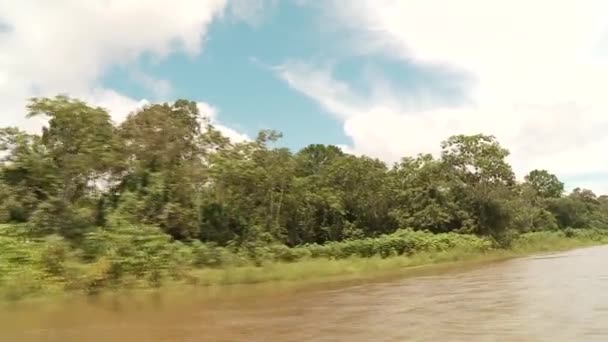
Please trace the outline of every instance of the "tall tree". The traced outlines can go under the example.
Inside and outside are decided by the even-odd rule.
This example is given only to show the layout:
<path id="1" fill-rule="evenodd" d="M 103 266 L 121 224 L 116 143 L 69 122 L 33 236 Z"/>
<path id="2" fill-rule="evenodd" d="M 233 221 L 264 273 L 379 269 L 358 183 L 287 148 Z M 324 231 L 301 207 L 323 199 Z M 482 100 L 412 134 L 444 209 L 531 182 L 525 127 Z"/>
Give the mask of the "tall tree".
<path id="1" fill-rule="evenodd" d="M 545 170 L 532 170 L 529 174 L 525 176 L 525 182 L 531 186 L 542 198 L 558 198 L 562 196 L 564 189 L 564 184 L 558 179 L 556 175 L 552 174 Z"/>
<path id="2" fill-rule="evenodd" d="M 124 213 L 133 220 L 159 225 L 167 232 L 177 238 L 191 238 L 197 235 L 198 230 L 200 194 L 207 179 L 205 147 L 213 143 L 212 137 L 217 134 L 212 129 L 204 132 L 201 125 L 204 121 L 195 102 L 183 100 L 178 100 L 173 103 L 167 103 L 151 105 L 129 115 L 125 121 L 120 125 L 118 133 L 124 144 L 124 157 L 127 163 L 119 176 L 121 181 L 114 191 L 118 194 L 125 192 L 136 193 L 132 200 L 139 202 L 128 206 L 129 212 Z M 209 133 L 210 137 L 203 137 L 204 133 Z M 121 203 L 115 203 L 119 208 Z"/>
<path id="3" fill-rule="evenodd" d="M 429 230 L 435 232 L 445 232 L 459 229 L 470 220 L 469 215 L 458 206 L 458 198 L 454 198 L 453 185 L 454 180 L 450 169 L 440 160 L 434 159 L 432 155 L 426 154 L 414 158 L 408 157 L 403 159 L 395 166 L 391 172 L 392 187 L 393 193 L 391 197 L 396 204 L 391 214 L 399 223 L 400 227 Z"/>
<path id="4" fill-rule="evenodd" d="M 502 148 L 494 136 L 479 134 L 470 136 L 460 135 L 453 136 L 441 143 L 442 151 L 442 160 L 455 176 L 458 181 L 453 187 L 456 196 L 461 198 L 462 207 L 474 217 L 474 224 L 463 226 L 464 231 L 493 236 L 499 239 L 503 239 L 510 225 L 512 216 L 506 201 L 514 197 L 513 189 L 516 183 L 514 174 L 506 159 L 509 155 L 509 151 Z"/>
<path id="5" fill-rule="evenodd" d="M 3 217 L 5 221 L 14 221 L 23 222 L 28 221 L 32 213 L 41 202 L 57 195 L 60 185 L 57 168 L 50 157 L 46 148 L 42 143 L 39 136 L 29 134 L 14 128 L 0 129 L 0 155 L 4 155 L 0 160 L 0 208 L 4 213 Z"/>
<path id="6" fill-rule="evenodd" d="M 71 238 L 81 237 L 85 230 L 100 222 L 100 199 L 111 170 L 120 159 L 116 157 L 120 148 L 110 117 L 104 109 L 97 107 L 91 107 L 81 101 L 62 96 L 51 98 L 33 98 L 28 106 L 28 116 L 44 116 L 49 119 L 40 137 L 32 136 L 17 132 L 4 131 L 3 146 L 12 145 L 12 149 L 4 163 L 3 176 L 5 182 L 12 185 L 13 194 L 18 194 L 19 200 L 10 202 L 24 204 L 19 209 L 37 231 L 58 233 Z"/>
<path id="7" fill-rule="evenodd" d="M 41 140 L 58 172 L 62 182 L 59 196 L 62 200 L 73 202 L 98 189 L 98 184 L 120 160 L 117 156 L 120 146 L 115 136 L 115 130 L 108 113 L 100 107 L 91 107 L 81 101 L 62 96 L 58 96 L 54 98 L 33 98 L 28 107 L 30 117 L 43 115 L 49 119 L 48 126 L 44 126 Z"/>

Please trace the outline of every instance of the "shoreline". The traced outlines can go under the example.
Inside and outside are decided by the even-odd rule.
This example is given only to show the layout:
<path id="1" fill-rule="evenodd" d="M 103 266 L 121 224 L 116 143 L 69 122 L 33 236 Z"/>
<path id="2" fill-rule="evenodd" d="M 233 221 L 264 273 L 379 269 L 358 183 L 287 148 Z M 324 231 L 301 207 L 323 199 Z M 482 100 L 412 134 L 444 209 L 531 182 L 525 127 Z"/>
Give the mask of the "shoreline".
<path id="1" fill-rule="evenodd" d="M 230 267 L 215 269 L 203 269 L 191 270 L 189 281 L 169 281 L 157 288 L 146 286 L 108 288 L 95 295 L 87 294 L 80 291 L 71 291 L 58 288 L 13 300 L 4 298 L 0 303 L 6 305 L 17 304 L 22 307 L 47 303 L 68 302 L 80 298 L 99 303 L 109 300 L 124 298 L 131 300 L 145 299 L 151 296 L 167 299 L 193 295 L 201 296 L 210 301 L 217 300 L 244 299 L 267 295 L 287 295 L 300 291 L 310 291 L 320 287 L 325 288 L 339 288 L 364 282 L 387 281 L 427 275 L 441 274 L 471 269 L 493 263 L 534 255 L 539 255 L 607 244 L 608 240 L 604 239 L 598 240 L 576 237 L 566 237 L 553 234 L 551 241 L 534 240 L 518 244 L 509 249 L 494 249 L 484 252 L 453 249 L 445 252 L 421 252 L 408 256 L 376 257 L 354 257 L 336 260 L 322 259 L 308 259 L 290 263 L 270 263 L 262 266 Z"/>

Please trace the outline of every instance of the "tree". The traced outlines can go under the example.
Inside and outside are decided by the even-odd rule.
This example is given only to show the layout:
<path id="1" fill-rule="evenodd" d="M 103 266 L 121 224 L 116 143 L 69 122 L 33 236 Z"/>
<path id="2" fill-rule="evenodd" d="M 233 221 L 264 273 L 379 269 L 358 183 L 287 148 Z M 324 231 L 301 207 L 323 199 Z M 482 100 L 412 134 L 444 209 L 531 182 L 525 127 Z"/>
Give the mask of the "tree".
<path id="1" fill-rule="evenodd" d="M 118 154 L 120 147 L 115 135 L 115 131 L 109 115 L 104 109 L 97 107 L 91 107 L 83 102 L 63 96 L 58 96 L 54 98 L 33 98 L 28 106 L 28 117 L 43 115 L 49 118 L 48 125 L 44 127 L 41 139 L 42 144 L 46 147 L 48 154 L 58 173 L 62 183 L 59 195 L 62 200 L 73 202 L 99 189 L 100 184 L 109 173 L 112 168 L 116 166 L 119 161 Z"/>
<path id="2" fill-rule="evenodd" d="M 192 238 L 198 236 L 201 194 L 208 179 L 208 149 L 226 144 L 211 126 L 204 132 L 201 124 L 204 122 L 194 101 L 178 100 L 171 104 L 167 103 L 151 105 L 129 115 L 117 130 L 124 146 L 124 159 L 128 161 L 116 176 L 121 181 L 113 189 L 114 207 L 120 207 L 120 193 L 133 193 L 138 202 L 130 212 L 131 220 L 149 224 L 157 224 L 174 237 L 180 239 Z"/>
<path id="3" fill-rule="evenodd" d="M 393 232 L 396 228 L 396 223 L 389 215 L 391 204 L 391 199 L 389 195 L 388 171 L 386 166 L 382 161 L 368 157 L 358 157 L 350 155 L 346 155 L 334 161 L 326 170 L 326 173 L 322 174 L 321 182 L 325 188 L 330 188 L 340 199 L 344 215 L 341 230 L 337 232 L 337 239 L 364 235 L 369 236 Z"/>
<path id="4" fill-rule="evenodd" d="M 120 163 L 119 152 L 121 147 L 115 135 L 115 129 L 107 112 L 103 108 L 89 106 L 84 102 L 63 96 L 58 96 L 53 98 L 33 98 L 28 105 L 28 117 L 43 116 L 48 117 L 48 125 L 44 126 L 41 136 L 29 137 L 22 134 L 14 134 L 14 149 L 9 163 L 5 164 L 4 177 L 9 183 L 19 181 L 22 187 L 34 193 L 39 202 L 27 211 L 32 215 L 28 219 L 38 231 L 58 233 L 73 239 L 81 237 L 84 232 L 101 221 L 100 201 L 103 192 L 108 183 L 111 170 Z"/>
<path id="5" fill-rule="evenodd" d="M 588 189 L 583 189 L 576 187 L 568 197 L 589 204 L 599 204 L 598 199 L 594 192 Z"/>
<path id="6" fill-rule="evenodd" d="M 297 168 L 298 176 L 306 176 L 317 175 L 327 166 L 339 158 L 344 157 L 344 153 L 339 147 L 331 145 L 311 144 L 300 150 L 295 157 L 297 160 L 298 166 Z"/>
<path id="7" fill-rule="evenodd" d="M 477 134 L 469 136 L 463 135 L 457 135 L 453 136 L 441 143 L 442 152 L 441 155 L 444 162 L 452 168 L 457 175 L 464 183 L 474 185 L 496 185 L 513 186 L 515 183 L 515 177 L 510 165 L 505 161 L 509 155 L 509 151 L 501 147 L 495 137 L 490 135 Z"/>
<path id="8" fill-rule="evenodd" d="M 458 206 L 457 199 L 452 195 L 453 180 L 443 162 L 435 159 L 430 155 L 426 154 L 413 158 L 404 158 L 391 171 L 392 188 L 393 192 L 391 198 L 396 204 L 390 214 L 399 222 L 399 227 L 429 230 L 433 232 L 446 232 L 459 229 L 470 220 L 467 213 L 461 210 Z"/>
<path id="9" fill-rule="evenodd" d="M 460 198 L 461 206 L 473 219 L 473 223 L 463 225 L 463 231 L 492 236 L 500 240 L 504 239 L 508 232 L 512 217 L 507 201 L 514 197 L 513 189 L 516 183 L 514 174 L 506 159 L 509 155 L 509 151 L 501 147 L 494 136 L 480 134 L 471 136 L 459 135 L 453 136 L 441 143 L 442 150 L 441 159 L 455 179 L 452 188 L 455 198 Z"/>
<path id="10" fill-rule="evenodd" d="M 4 220 L 22 222 L 28 221 L 32 213 L 40 203 L 56 195 L 60 189 L 59 172 L 49 155 L 39 136 L 29 134 L 14 128 L 0 129 L 0 155 L 4 156 L 0 160 L 0 206 L 4 213 Z"/>
<path id="11" fill-rule="evenodd" d="M 531 186 L 537 192 L 540 197 L 545 198 L 558 198 L 562 196 L 564 189 L 564 184 L 554 175 L 545 170 L 532 170 L 529 174 L 525 176 L 525 182 Z"/>
<path id="12" fill-rule="evenodd" d="M 547 202 L 552 200 L 539 197 L 537 190 L 528 183 L 524 182 L 516 187 L 516 195 L 509 203 L 513 214 L 513 218 L 511 226 L 515 229 L 520 232 L 547 230 L 553 230 L 559 227 L 556 218 L 547 208 Z"/>
<path id="13" fill-rule="evenodd" d="M 284 241 L 286 220 L 289 214 L 285 209 L 289 201 L 293 178 L 293 159 L 290 151 L 284 148 L 269 149 L 268 145 L 278 140 L 282 136 L 278 131 L 262 130 L 254 141 L 243 142 L 218 151 L 210 156 L 210 175 L 208 191 L 209 196 L 203 201 L 204 213 L 200 229 L 201 236 L 204 240 L 213 239 L 212 236 L 223 236 L 221 243 L 225 243 L 229 237 L 240 241 L 263 234 L 267 240 Z M 217 222 L 220 218 L 226 222 L 223 226 L 229 230 L 218 231 L 216 226 L 211 222 Z"/>
<path id="14" fill-rule="evenodd" d="M 200 156 L 201 148 L 200 142 L 201 136 L 201 116 L 195 102 L 184 100 L 178 100 L 171 104 L 167 103 L 151 105 L 129 115 L 119 128 L 119 134 L 125 145 L 127 155 L 136 161 L 130 166 L 153 172 L 178 166 L 187 161 L 197 160 Z"/>
<path id="15" fill-rule="evenodd" d="M 591 221 L 589 207 L 583 202 L 571 197 L 567 197 L 563 198 L 551 198 L 547 200 L 547 207 L 556 219 L 557 223 L 560 228 L 588 228 Z"/>

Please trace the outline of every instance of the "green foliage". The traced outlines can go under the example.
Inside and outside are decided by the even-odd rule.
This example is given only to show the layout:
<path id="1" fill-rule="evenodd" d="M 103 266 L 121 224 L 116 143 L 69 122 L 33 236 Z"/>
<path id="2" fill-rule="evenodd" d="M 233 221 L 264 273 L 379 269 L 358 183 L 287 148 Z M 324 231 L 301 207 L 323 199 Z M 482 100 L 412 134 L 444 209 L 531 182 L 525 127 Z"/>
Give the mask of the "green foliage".
<path id="1" fill-rule="evenodd" d="M 57 234 L 70 239 L 78 239 L 82 237 L 85 232 L 94 225 L 95 216 L 94 209 L 89 206 L 75 204 L 71 205 L 60 199 L 56 198 L 49 198 L 47 201 L 40 203 L 31 215 L 28 223 L 32 232 L 38 235 Z"/>
<path id="2" fill-rule="evenodd" d="M 588 190 L 576 189 L 567 197 L 547 199 L 545 203 L 548 211 L 552 213 L 556 220 L 557 224 L 560 228 L 572 227 L 573 228 L 600 228 L 605 229 L 608 224 L 608 218 L 606 209 L 608 209 L 605 202 L 597 199 L 593 193 Z"/>
<path id="3" fill-rule="evenodd" d="M 192 262 L 195 267 L 216 267 L 239 264 L 239 257 L 225 247 L 220 247 L 213 243 L 204 244 L 199 241 L 194 241 L 191 246 L 192 248 Z"/>
<path id="4" fill-rule="evenodd" d="M 59 236 L 51 235 L 45 238 L 45 242 L 41 251 L 40 260 L 43 271 L 52 276 L 60 276 L 64 275 L 66 271 L 65 264 L 70 257 L 72 251 L 67 241 Z"/>
<path id="5" fill-rule="evenodd" d="M 564 191 L 564 184 L 554 175 L 545 170 L 532 170 L 529 174 L 525 176 L 525 180 L 538 194 L 540 196 L 544 198 L 557 198 L 561 197 Z"/>
<path id="6" fill-rule="evenodd" d="M 101 259 L 108 263 L 107 276 L 107 282 L 119 282 L 126 274 L 139 279 L 145 278 L 156 284 L 173 264 L 177 246 L 171 243 L 171 238 L 154 227 L 138 226 L 129 226 L 113 227 L 109 229 L 101 229 L 87 234 L 83 242 L 83 249 L 88 259 Z"/>
<path id="7" fill-rule="evenodd" d="M 28 238 L 23 226 L 0 226 L 0 290 L 0 296 L 9 299 L 18 299 L 39 292 L 44 292 L 47 286 L 63 279 L 66 261 L 72 257 L 71 253 L 72 249 L 63 238 L 56 236 L 49 236 L 41 240 L 32 239 Z"/>
<path id="8" fill-rule="evenodd" d="M 238 246 L 251 255 L 265 255 L 261 250 L 269 245 L 321 244 L 345 240 L 371 238 L 394 232 L 401 226 L 438 233 L 458 232 L 487 237 L 506 246 L 520 232 L 571 227 L 608 227 L 608 200 L 601 201 L 587 190 L 576 189 L 569 197 L 562 197 L 563 183 L 545 170 L 534 170 L 527 175 L 524 183 L 518 183 L 506 159 L 510 154 L 492 135 L 455 135 L 442 142 L 440 159 L 427 154 L 404 158 L 390 169 L 381 160 L 344 154 L 338 147 L 315 144 L 293 153 L 287 149 L 274 146 L 281 137 L 279 132 L 264 129 L 254 140 L 234 144 L 220 134 L 199 112 L 195 102 L 185 100 L 151 105 L 129 114 L 124 122 L 116 127 L 105 110 L 65 96 L 33 99 L 28 107 L 30 116 L 45 115 L 49 120 L 41 135 L 30 135 L 13 128 L 0 129 L 0 222 L 26 222 L 37 237 L 57 233 L 77 245 L 89 231 L 116 226 L 142 225 L 159 227 L 163 232 L 180 241 L 198 240 L 223 246 Z"/>
<path id="9" fill-rule="evenodd" d="M 390 213 L 401 227 L 415 227 L 416 229 L 429 230 L 436 233 L 453 231 L 463 227 L 466 221 L 470 221 L 469 214 L 456 205 L 455 191 L 451 191 L 452 180 L 445 164 L 440 160 L 435 159 L 430 155 L 421 155 L 416 158 L 405 158 L 391 170 L 390 179 L 392 186 L 392 200 L 396 204 Z"/>
<path id="10" fill-rule="evenodd" d="M 15 300 L 34 295 L 65 291 L 78 291 L 93 295 L 108 289 L 129 288 L 157 288 L 167 283 L 206 284 L 230 284 L 280 280 L 308 280 L 312 277 L 328 276 L 446 261 L 452 261 L 498 253 L 495 244 L 489 239 L 467 234 L 447 233 L 436 234 L 406 229 L 378 237 L 327 243 L 323 245 L 312 244 L 291 248 L 280 244 L 222 247 L 197 241 L 186 243 L 171 240 L 170 236 L 153 227 L 127 225 L 89 232 L 80 245 L 75 246 L 60 236 L 52 235 L 42 239 L 30 239 L 22 226 L 0 226 L 0 298 Z M 525 252 L 608 242 L 608 231 L 597 229 L 577 229 L 569 228 L 561 232 L 542 231 L 523 234 L 513 239 L 513 250 Z"/>
<path id="11" fill-rule="evenodd" d="M 392 234 L 384 235 L 374 238 L 351 240 L 340 242 L 330 242 L 323 245 L 307 245 L 299 248 L 307 249 L 313 258 L 326 258 L 339 259 L 348 258 L 353 256 L 366 257 L 379 256 L 385 258 L 385 257 L 416 253 L 417 252 L 444 252 L 450 249 L 458 248 L 462 249 L 464 248 L 480 252 L 489 250 L 493 246 L 490 240 L 470 235 L 451 233 L 445 233 L 435 234 L 428 232 L 418 231 L 414 231 L 410 229 L 403 229 Z"/>
<path id="12" fill-rule="evenodd" d="M 453 136 L 441 143 L 442 151 L 442 158 L 449 167 L 451 167 L 459 180 L 466 184 L 477 185 L 504 185 L 509 186 L 515 184 L 515 177 L 510 165 L 505 160 L 509 155 L 509 151 L 501 147 L 495 137 L 481 134 L 468 136 L 462 135 Z"/>

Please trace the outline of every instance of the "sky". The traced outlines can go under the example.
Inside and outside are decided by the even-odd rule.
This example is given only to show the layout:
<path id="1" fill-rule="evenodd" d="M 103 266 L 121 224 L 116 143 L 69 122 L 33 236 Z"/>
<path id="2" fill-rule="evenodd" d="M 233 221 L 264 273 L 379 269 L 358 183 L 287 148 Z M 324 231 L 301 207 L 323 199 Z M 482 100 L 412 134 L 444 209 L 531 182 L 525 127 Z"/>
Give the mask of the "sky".
<path id="1" fill-rule="evenodd" d="M 32 132 L 41 128 L 42 119 L 25 119 L 25 105 L 30 97 L 66 94 L 108 109 L 116 123 L 144 104 L 185 98 L 199 102 L 200 109 L 228 136 L 238 141 L 254 137 L 259 129 L 273 128 L 284 133 L 281 144 L 295 150 L 311 143 L 336 144 L 349 153 L 367 155 L 392 163 L 405 156 L 440 152 L 440 142 L 455 134 L 492 134 L 510 151 L 509 161 L 520 178 L 533 169 L 546 169 L 558 175 L 568 188 L 581 187 L 608 194 L 608 80 L 608 2 L 601 0 L 528 1 L 446 0 L 95 0 L 0 0 L 0 126 L 17 126 Z"/>

